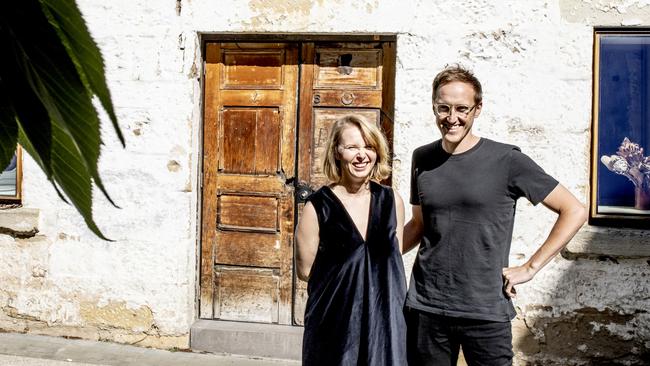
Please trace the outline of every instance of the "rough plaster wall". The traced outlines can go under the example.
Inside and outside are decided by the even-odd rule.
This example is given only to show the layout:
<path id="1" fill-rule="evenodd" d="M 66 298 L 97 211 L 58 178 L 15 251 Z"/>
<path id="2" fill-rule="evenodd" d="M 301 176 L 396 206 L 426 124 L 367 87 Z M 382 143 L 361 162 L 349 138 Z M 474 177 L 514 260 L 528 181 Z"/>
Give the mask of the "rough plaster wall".
<path id="1" fill-rule="evenodd" d="M 121 1 L 105 3 L 80 0 L 81 8 L 106 58 L 107 75 L 120 121 L 127 138 L 127 148 L 123 151 L 107 126 L 101 167 L 107 186 L 122 210 L 113 209 L 99 195 L 95 213 L 100 226 L 116 242 L 104 243 L 91 236 L 73 210 L 56 200 L 55 194 L 31 162 L 26 162 L 25 205 L 41 209 L 41 235 L 32 239 L 2 238 L 3 251 L 14 265 L 0 267 L 0 277 L 10 285 L 0 290 L 1 326 L 7 328 L 23 326 L 56 333 L 58 329 L 78 329 L 79 336 L 131 341 L 148 334 L 182 340 L 195 316 L 196 180 L 200 110 L 200 89 L 198 79 L 199 32 L 365 32 L 397 33 L 395 156 L 395 186 L 408 198 L 411 150 L 440 136 L 434 127 L 430 103 L 430 84 L 435 73 L 448 63 L 460 62 L 472 68 L 483 82 L 485 107 L 475 126 L 480 135 L 518 145 L 586 203 L 588 193 L 593 25 L 649 24 L 649 1 L 523 1 L 363 0 L 359 1 L 321 0 Z M 647 259 L 594 259 L 557 257 L 530 283 L 519 287 L 516 303 L 519 314 L 514 323 L 515 345 L 519 364 L 640 364 L 649 359 L 650 317 L 647 313 L 650 269 Z M 544 239 L 555 217 L 549 211 L 522 201 L 519 205 L 510 263 L 524 263 Z M 603 241 L 620 234 L 641 245 L 650 245 L 650 237 L 639 230 L 592 230 L 579 240 Z M 415 255 L 411 252 L 406 259 L 408 273 Z"/>

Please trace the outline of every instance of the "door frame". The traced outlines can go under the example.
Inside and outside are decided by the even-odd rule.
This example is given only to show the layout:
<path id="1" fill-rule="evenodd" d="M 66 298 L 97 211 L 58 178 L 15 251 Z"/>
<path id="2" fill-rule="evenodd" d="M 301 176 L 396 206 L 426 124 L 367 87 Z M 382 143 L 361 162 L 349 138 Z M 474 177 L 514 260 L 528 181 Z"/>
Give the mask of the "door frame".
<path id="1" fill-rule="evenodd" d="M 243 33 L 217 32 L 213 33 L 199 33 L 199 39 L 201 50 L 201 61 L 200 86 L 201 90 L 200 103 L 200 122 L 198 134 L 198 162 L 197 167 L 198 187 L 197 191 L 196 252 L 195 295 L 194 303 L 195 319 L 203 319 L 216 321 L 220 319 L 202 318 L 200 306 L 201 291 L 202 245 L 203 210 L 204 168 L 203 164 L 204 152 L 204 129 L 206 117 L 206 98 L 211 94 L 206 88 L 206 74 L 207 44 L 211 42 L 272 43 L 294 43 L 303 44 L 309 42 L 366 43 L 371 42 L 384 42 L 393 44 L 392 60 L 387 60 L 384 54 L 384 66 L 388 65 L 384 70 L 384 84 L 388 91 L 387 97 L 382 100 L 382 110 L 386 111 L 381 119 L 382 123 L 385 119 L 390 121 L 390 128 L 385 130 L 392 154 L 393 146 L 393 134 L 395 79 L 397 33 L 254 33 Z M 305 112 L 298 103 L 296 127 L 296 145 L 295 158 L 298 162 L 300 141 L 310 132 L 306 127 L 311 128 L 311 116 L 306 118 L 307 124 L 301 128 L 300 122 Z M 304 174 L 305 170 L 297 167 L 296 179 L 301 179 Z M 297 97 L 299 102 L 303 97 L 303 89 L 299 88 Z M 294 212 L 294 228 L 297 220 L 298 211 L 297 208 Z M 292 320 L 294 302 L 292 298 Z M 297 200 L 293 207 L 299 206 Z M 295 290 L 295 274 L 293 286 Z M 299 81 L 303 75 L 298 75 Z M 295 269 L 295 255 L 293 259 Z"/>

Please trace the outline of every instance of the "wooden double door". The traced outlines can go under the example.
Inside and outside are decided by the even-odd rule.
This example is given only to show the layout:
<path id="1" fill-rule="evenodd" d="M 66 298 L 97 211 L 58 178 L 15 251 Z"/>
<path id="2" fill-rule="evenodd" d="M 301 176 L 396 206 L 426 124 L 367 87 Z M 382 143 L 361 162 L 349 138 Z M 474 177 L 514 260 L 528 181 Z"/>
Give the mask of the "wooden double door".
<path id="1" fill-rule="evenodd" d="M 326 183 L 321 167 L 321 158 L 332 122 L 348 113 L 361 114 L 381 125 L 390 139 L 392 129 L 395 51 L 393 42 L 342 43 L 338 42 L 236 43 L 210 42 L 206 44 L 205 62 L 200 273 L 200 291 L 199 306 L 201 318 L 282 324 L 302 324 L 306 294 L 306 284 L 296 278 L 294 268 L 294 227 L 306 195 Z"/>

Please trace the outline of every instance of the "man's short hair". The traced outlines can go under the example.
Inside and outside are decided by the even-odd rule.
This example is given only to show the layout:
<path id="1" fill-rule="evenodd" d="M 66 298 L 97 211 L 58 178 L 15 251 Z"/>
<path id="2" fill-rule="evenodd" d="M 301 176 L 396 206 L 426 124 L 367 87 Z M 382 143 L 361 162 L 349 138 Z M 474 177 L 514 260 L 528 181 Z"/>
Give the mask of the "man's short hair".
<path id="1" fill-rule="evenodd" d="M 434 79 L 432 86 L 432 100 L 436 99 L 438 90 L 443 86 L 452 82 L 464 82 L 470 84 L 473 88 L 475 92 L 474 99 L 474 103 L 480 103 L 482 100 L 482 86 L 478 79 L 474 76 L 473 72 L 459 64 L 447 65 L 442 71 L 438 73 Z"/>

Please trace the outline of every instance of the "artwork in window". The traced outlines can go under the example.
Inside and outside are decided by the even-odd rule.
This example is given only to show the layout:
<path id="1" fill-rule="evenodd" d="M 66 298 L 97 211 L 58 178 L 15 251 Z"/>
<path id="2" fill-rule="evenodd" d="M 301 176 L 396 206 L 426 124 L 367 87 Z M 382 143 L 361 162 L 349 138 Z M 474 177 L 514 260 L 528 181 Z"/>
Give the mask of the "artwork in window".
<path id="1" fill-rule="evenodd" d="M 7 167 L 6 165 L 0 175 L 0 200 L 7 201 L 15 201 L 20 199 L 21 165 L 21 151 L 19 147 Z"/>
<path id="2" fill-rule="evenodd" d="M 650 219 L 650 33 L 638 33 L 608 30 L 596 33 L 595 41 L 594 106 L 592 149 L 592 169 L 591 216 L 593 223 L 597 222 L 648 225 Z"/>

